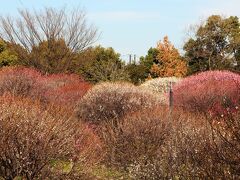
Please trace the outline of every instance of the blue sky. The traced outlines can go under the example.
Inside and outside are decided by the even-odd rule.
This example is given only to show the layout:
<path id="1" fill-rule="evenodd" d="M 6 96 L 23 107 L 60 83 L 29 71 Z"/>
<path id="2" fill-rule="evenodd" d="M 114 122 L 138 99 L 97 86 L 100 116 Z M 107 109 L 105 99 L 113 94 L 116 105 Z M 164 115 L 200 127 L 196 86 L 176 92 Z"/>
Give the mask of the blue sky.
<path id="1" fill-rule="evenodd" d="M 46 7 L 50 7 L 59 8 L 66 7 L 70 9 L 73 7 L 79 7 L 84 9 L 87 13 L 89 21 L 97 26 L 101 33 L 100 40 L 96 43 L 108 47 L 113 47 L 117 52 L 121 53 L 123 58 L 128 54 L 136 54 L 138 57 L 146 54 L 148 49 L 155 46 L 158 41 L 162 39 L 166 35 L 168 35 L 170 40 L 175 46 L 181 50 L 185 40 L 187 39 L 187 32 L 190 25 L 199 23 L 202 20 L 206 19 L 209 15 L 216 14 L 227 16 L 232 15 L 240 17 L 240 0 L 8 0 L 10 1 L 2 0 L 0 8 L 1 15 L 9 14 L 10 15 L 17 16 L 17 8 L 39 9 Z"/>

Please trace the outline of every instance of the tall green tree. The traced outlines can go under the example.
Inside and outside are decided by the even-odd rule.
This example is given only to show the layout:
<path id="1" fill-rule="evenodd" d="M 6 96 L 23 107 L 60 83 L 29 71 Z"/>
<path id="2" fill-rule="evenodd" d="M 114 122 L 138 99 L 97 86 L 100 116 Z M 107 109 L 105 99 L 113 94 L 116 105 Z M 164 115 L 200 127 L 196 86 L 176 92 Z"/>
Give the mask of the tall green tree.
<path id="1" fill-rule="evenodd" d="M 132 83 L 136 84 L 136 85 L 141 83 L 144 82 L 148 75 L 149 70 L 145 65 L 134 62 L 135 63 L 127 64 L 126 66 L 126 70 L 127 70 L 130 77 Z"/>
<path id="2" fill-rule="evenodd" d="M 79 55 L 86 60 L 85 61 L 79 68 L 79 71 L 81 75 L 85 78 L 85 80 L 89 81 L 93 83 L 96 83 L 104 81 L 114 81 L 129 80 L 129 76 L 124 63 L 120 58 L 120 54 L 115 52 L 116 51 L 112 48 L 105 48 L 100 46 L 96 46 L 98 47 L 90 48 L 84 52 L 83 52 Z M 88 57 L 85 56 L 87 55 Z"/>
<path id="3" fill-rule="evenodd" d="M 36 68 L 45 73 L 59 73 L 74 72 L 75 67 L 74 66 L 78 58 L 77 53 L 72 52 L 70 48 L 68 47 L 63 39 L 58 40 L 53 39 L 51 40 L 41 42 L 38 46 L 33 46 L 32 50 L 26 62 L 25 60 L 23 65 L 25 65 Z"/>
<path id="4" fill-rule="evenodd" d="M 157 57 L 159 52 L 157 48 L 153 48 L 151 47 L 148 51 L 147 55 L 144 57 L 140 57 L 140 61 L 137 63 L 135 62 L 127 65 L 127 70 L 128 72 L 132 83 L 137 84 L 139 84 L 143 82 L 149 77 L 151 68 L 153 64 L 157 62 Z"/>
<path id="5" fill-rule="evenodd" d="M 185 55 L 188 61 L 188 73 L 191 74 L 201 71 L 221 69 L 224 69 L 240 71 L 240 23 L 238 17 L 233 16 L 226 18 L 218 15 L 214 15 L 209 17 L 206 21 L 198 27 L 194 37 L 189 39 L 184 46 L 184 50 L 186 51 Z"/>
<path id="6" fill-rule="evenodd" d="M 0 40 L 0 67 L 14 65 L 16 64 L 18 58 L 10 49 L 9 47 L 8 49 L 7 43 L 2 40 Z"/>
<path id="7" fill-rule="evenodd" d="M 157 63 L 157 57 L 159 53 L 159 50 L 156 48 L 152 48 L 152 47 L 148 50 L 148 53 L 145 57 L 141 57 L 140 60 L 140 64 L 144 65 L 148 69 L 148 73 L 150 73 L 150 70 L 153 64 L 156 63 Z"/>

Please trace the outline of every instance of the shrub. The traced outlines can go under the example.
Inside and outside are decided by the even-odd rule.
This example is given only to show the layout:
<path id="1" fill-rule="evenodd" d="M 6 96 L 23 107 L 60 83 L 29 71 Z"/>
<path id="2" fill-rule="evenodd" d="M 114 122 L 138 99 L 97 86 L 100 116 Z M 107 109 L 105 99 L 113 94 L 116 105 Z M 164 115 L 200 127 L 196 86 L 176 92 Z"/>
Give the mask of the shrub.
<path id="1" fill-rule="evenodd" d="M 76 110 L 76 114 L 78 118 L 92 123 L 97 124 L 104 122 L 108 122 L 115 121 L 121 118 L 127 114 L 136 111 L 140 109 L 149 108 L 153 107 L 161 103 L 160 97 L 151 92 L 143 89 L 139 89 L 139 88 L 131 84 L 127 83 L 102 83 L 95 86 L 90 90 L 87 93 L 80 101 L 78 106 Z"/>
<path id="2" fill-rule="evenodd" d="M 169 114 L 165 110 L 161 109 L 160 111 L 154 111 L 151 113 L 157 114 L 161 116 L 154 116 L 145 111 L 134 113 L 129 114 L 124 117 L 122 121 L 119 121 L 117 126 L 110 124 L 105 124 L 102 128 L 100 134 L 106 146 L 106 153 L 105 161 L 108 165 L 123 168 L 126 170 L 129 165 L 135 162 L 135 160 L 140 159 L 148 158 L 150 159 L 155 157 L 161 152 L 161 148 L 165 145 L 166 141 L 168 138 L 170 130 L 170 125 L 169 121 L 165 121 Z"/>
<path id="3" fill-rule="evenodd" d="M 56 104 L 61 104 L 73 106 L 77 105 L 77 103 L 87 91 L 91 88 L 90 84 L 86 82 L 77 75 L 71 74 L 53 74 L 55 75 L 51 75 L 44 77 L 44 83 L 47 87 L 48 89 L 45 94 L 46 98 L 47 99 L 51 102 L 58 103 Z"/>
<path id="4" fill-rule="evenodd" d="M 145 83 L 141 84 L 141 87 L 145 87 L 157 93 L 165 93 L 169 92 L 170 83 L 171 81 L 173 85 L 174 85 L 179 82 L 180 82 L 181 78 L 173 77 L 167 77 L 163 78 L 156 78 L 149 80 L 148 79 Z"/>
<path id="5" fill-rule="evenodd" d="M 180 106 L 186 109 L 190 110 L 203 112 L 210 113 L 214 116 L 219 115 L 223 116 L 230 111 L 235 111 L 237 106 L 239 108 L 240 98 L 240 76 L 234 73 L 226 71 L 209 71 L 207 72 L 199 73 L 199 74 L 188 77 L 183 80 L 175 86 L 173 91 L 174 103 L 176 106 Z"/>
<path id="6" fill-rule="evenodd" d="M 7 68 L 2 68 L 0 71 L 0 95 L 4 95 L 2 94 L 7 93 L 14 95 L 14 96 L 29 97 L 33 98 L 42 99 L 43 97 L 44 87 L 39 82 L 41 78 L 41 74 L 37 71 L 36 70 L 22 67 L 5 67 Z"/>
<path id="7" fill-rule="evenodd" d="M 209 119 L 210 124 L 212 125 L 212 129 L 214 136 L 218 138 L 220 142 L 221 143 L 214 145 L 214 150 L 216 158 L 217 163 L 221 165 L 222 167 L 226 167 L 226 177 L 230 177 L 231 179 L 235 179 L 240 178 L 240 163 L 239 165 L 240 159 L 240 130 L 239 132 L 240 126 L 240 111 L 234 112 L 229 111 L 224 117 L 219 117 L 213 120 L 214 119 Z"/>
<path id="8" fill-rule="evenodd" d="M 179 177 L 185 179 L 191 177 L 201 177 L 201 175 L 196 175 L 198 168 L 203 168 L 199 165 L 193 161 L 196 160 L 195 151 L 201 151 L 201 162 L 205 163 L 209 157 L 205 154 L 207 150 L 205 146 L 211 138 L 210 125 L 207 129 L 202 121 L 198 122 L 194 120 L 203 118 L 200 116 L 195 119 L 191 114 L 178 110 L 174 110 L 171 114 L 167 108 L 159 107 L 155 109 L 149 109 L 131 114 L 127 115 L 122 121 L 120 121 L 118 126 L 104 126 L 101 137 L 106 145 L 106 152 L 107 152 L 105 160 L 111 166 L 125 169 L 133 179 L 171 179 Z"/>
<path id="9" fill-rule="evenodd" d="M 239 172 L 239 142 L 239 133 L 237 129 L 239 125 L 239 116 L 235 117 L 235 121 L 225 120 L 231 123 L 232 128 L 228 129 L 221 125 L 216 126 L 214 121 L 198 113 L 193 114 L 179 109 L 173 109 L 171 114 L 167 108 L 158 107 L 155 109 L 149 109 L 129 114 L 121 121 L 119 121 L 119 126 L 105 125 L 100 133 L 106 148 L 106 153 L 105 162 L 110 166 L 117 168 L 123 169 L 128 172 L 133 179 L 223 179 L 236 179 L 240 177 Z"/>
<path id="10" fill-rule="evenodd" d="M 200 179 L 208 177 L 205 174 L 207 170 L 206 165 L 212 165 L 211 153 L 210 149 L 207 150 L 208 146 L 211 136 L 209 129 L 201 128 L 195 126 L 191 126 L 189 122 L 183 122 L 183 117 L 180 116 L 171 120 L 177 124 L 172 124 L 169 129 L 168 135 L 164 142 L 164 145 L 157 150 L 158 154 L 152 157 L 147 154 L 141 158 L 137 158 L 129 165 L 128 170 L 131 176 L 135 179 L 178 179 L 191 179 L 198 178 Z M 213 170 L 208 167 L 210 172 Z M 150 145 L 151 141 L 148 141 L 149 145 Z M 151 145 L 156 147 L 156 144 Z M 191 124 L 193 121 L 191 118 Z M 140 157 L 137 154 L 136 157 Z M 144 152 L 141 153 L 144 154 Z"/>
<path id="11" fill-rule="evenodd" d="M 92 138 L 94 137 L 92 132 L 77 121 L 71 118 L 71 116 L 67 111 L 62 112 L 59 108 L 58 113 L 53 115 L 54 110 L 42 110 L 38 102 L 34 102 L 27 99 L 23 99 L 18 97 L 6 96 L 2 96 L 0 99 L 0 137 L 0 176 L 6 179 L 13 179 L 16 177 L 21 177 L 25 179 L 36 179 L 59 178 L 63 176 L 71 179 L 74 172 L 74 165 L 81 162 L 84 167 L 89 162 L 93 162 L 93 155 L 99 148 L 99 144 L 96 138 Z M 72 166 L 67 174 L 53 169 L 53 162 L 70 162 Z M 78 176 L 81 172 L 79 170 Z"/>
<path id="12" fill-rule="evenodd" d="M 64 105 L 76 106 L 77 104 L 86 92 L 90 89 L 91 85 L 87 83 L 83 82 L 83 83 L 69 85 L 60 87 L 55 90 L 51 91 L 49 91 L 47 95 L 49 100 L 52 102 L 53 102 Z"/>
<path id="13" fill-rule="evenodd" d="M 148 80 L 142 84 L 141 83 L 140 87 L 145 88 L 159 94 L 162 98 L 166 105 L 167 103 L 168 105 L 168 95 L 170 88 L 170 82 L 174 85 L 180 82 L 181 80 L 181 78 L 173 77 L 166 77 L 162 78 L 156 78 Z"/>
<path id="14" fill-rule="evenodd" d="M 61 74 L 43 75 L 39 72 L 33 69 L 21 67 L 13 67 L 9 68 L 4 68 L 0 70 L 0 96 L 6 93 L 11 94 L 15 96 L 28 97 L 41 100 L 41 101 L 54 103 L 60 105 L 75 106 L 80 99 L 91 87 L 91 85 L 83 80 L 82 78 L 77 75 L 73 74 Z"/>
<path id="15" fill-rule="evenodd" d="M 47 82 L 46 85 L 49 88 L 54 89 L 71 84 L 77 84 L 85 81 L 82 78 L 75 74 L 67 74 L 61 73 L 63 74 L 53 74 L 44 76 L 44 77 L 43 81 Z"/>

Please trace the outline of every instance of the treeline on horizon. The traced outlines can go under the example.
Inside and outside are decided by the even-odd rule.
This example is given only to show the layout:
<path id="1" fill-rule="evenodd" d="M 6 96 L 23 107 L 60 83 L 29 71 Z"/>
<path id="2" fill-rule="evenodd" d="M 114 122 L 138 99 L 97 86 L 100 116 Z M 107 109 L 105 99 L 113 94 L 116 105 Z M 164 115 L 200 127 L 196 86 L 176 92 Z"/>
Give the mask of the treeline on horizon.
<path id="1" fill-rule="evenodd" d="M 47 8 L 42 11 L 32 13 L 28 10 L 19 10 L 19 17 L 8 17 L 2 16 L 0 20 L 1 39 L 0 42 L 0 67 L 16 65 L 30 67 L 37 69 L 44 74 L 65 73 L 71 73 L 78 74 L 86 80 L 92 83 L 97 83 L 103 81 L 114 81 L 123 80 L 138 84 L 150 78 L 175 76 L 178 77 L 183 77 L 200 72 L 211 70 L 228 70 L 236 72 L 240 72 L 240 22 L 237 16 L 224 17 L 217 15 L 212 15 L 205 21 L 195 26 L 194 36 L 189 38 L 184 45 L 184 55 L 180 55 L 179 51 L 174 46 L 167 37 L 157 43 L 156 47 L 151 47 L 148 51 L 145 57 L 141 57 L 139 62 L 135 62 L 127 64 L 120 58 L 120 54 L 115 51 L 112 47 L 108 48 L 100 46 L 91 46 L 97 41 L 99 34 L 98 29 L 94 26 L 88 23 L 82 10 L 75 10 L 67 13 L 65 9 L 58 9 Z"/>

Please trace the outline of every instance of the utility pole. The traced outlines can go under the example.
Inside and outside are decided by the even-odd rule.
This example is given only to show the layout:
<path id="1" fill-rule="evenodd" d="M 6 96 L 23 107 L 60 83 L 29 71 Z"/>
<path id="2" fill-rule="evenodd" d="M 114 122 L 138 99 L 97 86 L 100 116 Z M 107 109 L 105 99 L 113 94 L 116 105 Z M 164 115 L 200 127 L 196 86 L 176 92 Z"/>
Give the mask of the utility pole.
<path id="1" fill-rule="evenodd" d="M 137 55 L 135 54 L 128 54 L 129 56 L 129 64 L 135 63 L 134 64 L 137 62 Z"/>
<path id="2" fill-rule="evenodd" d="M 134 54 L 134 63 L 136 63 L 136 54 Z"/>
<path id="3" fill-rule="evenodd" d="M 173 105 L 173 92 L 172 87 L 172 83 L 170 80 L 169 85 L 169 121 L 171 122 L 172 121 L 172 117 Z"/>
<path id="4" fill-rule="evenodd" d="M 132 56 L 133 55 L 129 54 L 129 64 L 133 63 L 132 62 Z"/>
<path id="5" fill-rule="evenodd" d="M 173 106 L 173 92 L 172 87 L 172 83 L 170 80 L 169 87 L 169 106 L 171 110 Z"/>

